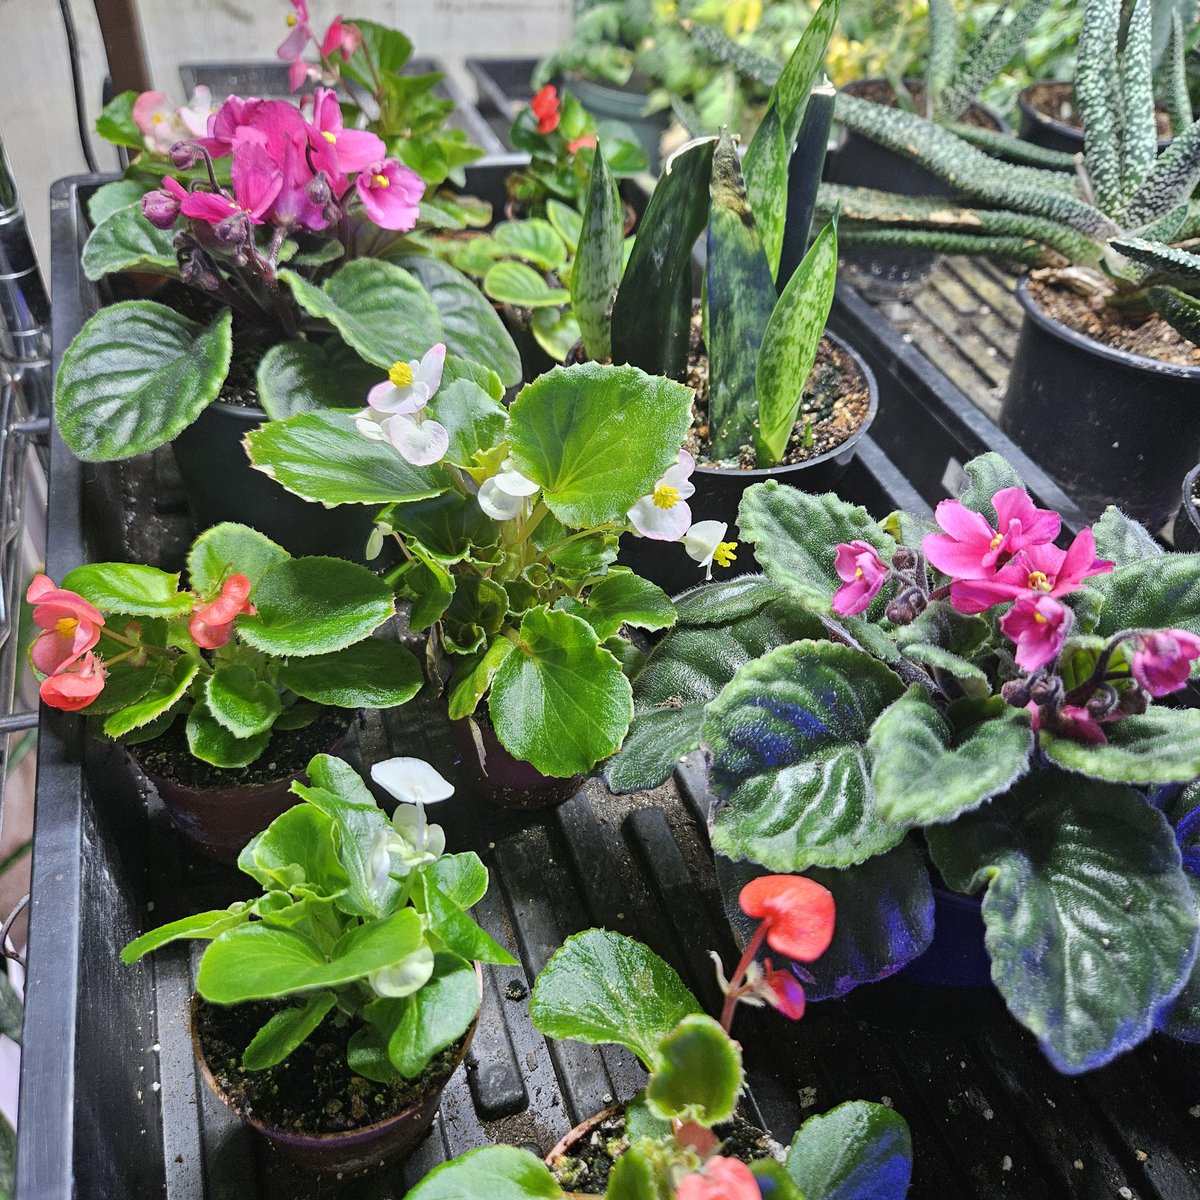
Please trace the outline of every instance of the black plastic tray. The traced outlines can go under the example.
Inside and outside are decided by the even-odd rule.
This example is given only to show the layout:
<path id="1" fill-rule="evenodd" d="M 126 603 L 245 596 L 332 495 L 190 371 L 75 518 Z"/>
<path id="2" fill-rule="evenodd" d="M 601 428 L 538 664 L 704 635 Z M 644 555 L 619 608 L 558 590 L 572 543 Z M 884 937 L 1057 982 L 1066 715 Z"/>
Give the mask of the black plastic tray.
<path id="1" fill-rule="evenodd" d="M 522 106 L 532 98 L 531 76 L 539 60 L 535 58 L 468 58 L 465 64 L 476 85 L 478 113 L 506 146 L 510 146 L 509 133 L 512 122 Z"/>
<path id="2" fill-rule="evenodd" d="M 572 1124 L 637 1089 L 641 1072 L 627 1053 L 544 1041 L 528 1022 L 526 989 L 566 935 L 595 923 L 640 937 L 671 961 L 708 1005 L 718 1000 L 707 950 L 734 954 L 715 885 L 704 829 L 707 802 L 696 762 L 682 766 L 675 782 L 648 794 L 613 799 L 595 782 L 550 815 L 515 817 L 487 807 L 463 789 L 440 815 L 454 849 L 478 849 L 493 872 L 493 888 L 475 915 L 522 963 L 488 971 L 480 1027 L 469 1061 L 451 1080 L 435 1130 L 403 1168 L 367 1181 L 306 1180 L 280 1164 L 208 1094 L 196 1078 L 184 1018 L 194 962 L 184 948 L 170 948 L 133 968 L 119 964 L 118 947 L 145 927 L 249 894 L 248 879 L 192 855 L 172 831 L 156 799 L 142 793 L 121 752 L 86 742 L 79 719 L 47 711 L 40 740 L 17 1180 L 17 1200 L 114 1200 L 161 1196 L 176 1200 L 306 1200 L 311 1197 L 392 1200 L 442 1159 L 496 1139 L 547 1150 Z M 912 1200 L 1059 1200 L 1063 1197 L 1198 1200 L 1200 1186 L 1200 1053 L 1158 1042 L 1081 1081 L 1057 1077 L 991 992 L 937 991 L 894 980 L 812 1008 L 797 1027 L 770 1013 L 741 1013 L 736 1031 L 745 1044 L 753 1110 L 784 1141 L 803 1118 L 854 1096 L 891 1103 L 910 1120 L 917 1150 Z M 173 564 L 191 534 L 171 482 L 169 455 L 133 460 L 119 467 L 83 467 L 55 439 L 51 459 L 49 571 L 56 579 L 89 554 L 138 553 Z M 55 361 L 100 297 L 77 270 L 86 177 L 57 183 L 52 196 Z M 363 765 L 395 752 L 426 757 L 453 779 L 455 767 L 437 704 L 419 702 L 360 722 L 346 756 Z M 860 457 L 861 478 L 873 481 L 884 511 L 913 488 L 872 442 Z"/>

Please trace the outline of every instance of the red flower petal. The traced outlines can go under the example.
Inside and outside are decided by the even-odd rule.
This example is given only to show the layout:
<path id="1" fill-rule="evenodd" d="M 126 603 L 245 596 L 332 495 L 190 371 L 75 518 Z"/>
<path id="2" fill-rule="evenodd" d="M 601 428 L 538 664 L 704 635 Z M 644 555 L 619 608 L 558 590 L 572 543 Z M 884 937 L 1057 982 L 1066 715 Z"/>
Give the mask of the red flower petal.
<path id="1" fill-rule="evenodd" d="M 832 939 L 835 920 L 835 908 L 833 896 L 825 887 L 806 877 L 794 875 L 770 875 L 754 879 L 743 888 L 739 897 L 740 906 L 747 915 L 769 922 L 766 940 L 772 949 L 791 958 L 804 962 L 814 961 L 827 949 Z"/>

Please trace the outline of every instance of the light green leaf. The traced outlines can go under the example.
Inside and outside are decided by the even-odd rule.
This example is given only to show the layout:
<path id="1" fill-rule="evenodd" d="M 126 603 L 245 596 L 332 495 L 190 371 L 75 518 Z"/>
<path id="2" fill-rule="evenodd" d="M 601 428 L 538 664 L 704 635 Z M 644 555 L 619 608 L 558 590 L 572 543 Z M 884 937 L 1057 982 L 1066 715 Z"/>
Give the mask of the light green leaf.
<path id="1" fill-rule="evenodd" d="M 418 991 L 401 1001 L 403 1014 L 388 1042 L 388 1057 L 401 1075 L 413 1079 L 421 1073 L 435 1054 L 457 1042 L 466 1032 L 478 1013 L 481 998 L 479 981 L 474 968 L 470 963 L 452 954 L 437 954 L 432 978 Z"/>
<path id="2" fill-rule="evenodd" d="M 136 202 L 111 212 L 91 232 L 81 254 L 81 265 L 87 278 L 95 282 L 107 274 L 124 271 L 153 273 L 177 276 L 178 271 L 173 231 L 157 229 L 142 215 L 140 199 Z"/>
<path id="3" fill-rule="evenodd" d="M 245 1069 L 253 1071 L 266 1069 L 283 1061 L 316 1030 L 338 999 L 333 991 L 321 991 L 314 994 L 301 1006 L 290 1006 L 275 1014 L 257 1033 L 243 1053 L 242 1064 Z"/>
<path id="4" fill-rule="evenodd" d="M 102 185 L 87 199 L 87 211 L 89 221 L 94 228 L 119 209 L 139 203 L 149 189 L 148 185 L 132 179 L 118 179 Z"/>
<path id="5" fill-rule="evenodd" d="M 913 1153 L 911 1136 L 904 1118 L 885 1105 L 853 1100 L 838 1106 L 827 1113 L 809 1118 L 795 1135 L 786 1160 L 786 1171 L 805 1197 L 815 1200 L 900 1200 L 907 1192 L 912 1172 Z"/>
<path id="6" fill-rule="evenodd" d="M 190 614 L 194 603 L 193 596 L 179 591 L 179 575 L 139 564 L 113 563 L 93 563 L 74 568 L 62 581 L 61 588 L 77 592 L 102 611 L 133 616 L 172 617 Z"/>
<path id="7" fill-rule="evenodd" d="M 550 224 L 565 244 L 570 252 L 574 253 L 578 245 L 583 222 L 581 214 L 573 208 L 552 197 L 547 200 L 546 206 L 547 216 Z"/>
<path id="8" fill-rule="evenodd" d="M 713 1018 L 702 1012 L 688 1015 L 661 1041 L 645 1092 L 647 1105 L 651 1112 L 665 1120 L 693 1121 L 710 1128 L 733 1117 L 744 1081 L 740 1048 Z"/>
<path id="9" fill-rule="evenodd" d="M 271 729 L 246 738 L 238 738 L 213 717 L 205 700 L 197 698 L 187 716 L 186 733 L 189 749 L 194 757 L 218 767 L 229 769 L 244 767 L 257 760 L 270 742 Z"/>
<path id="10" fill-rule="evenodd" d="M 505 260 L 497 263 L 488 270 L 483 280 L 483 288 L 486 294 L 494 300 L 521 308 L 535 309 L 539 307 L 568 304 L 571 296 L 566 288 L 550 286 L 542 275 L 524 263 Z"/>
<path id="11" fill-rule="evenodd" d="M 510 256 L 524 260 L 544 270 L 553 271 L 564 265 L 568 258 L 567 246 L 550 221 L 532 218 L 522 220 L 504 221 L 497 224 L 491 232 L 493 238 Z"/>
<path id="12" fill-rule="evenodd" d="M 95 123 L 96 132 L 114 145 L 125 146 L 141 151 L 145 151 L 144 136 L 133 118 L 133 107 L 140 93 L 131 90 L 120 93 L 105 105 Z"/>
<path id="13" fill-rule="evenodd" d="M 299 340 L 278 343 L 270 347 L 262 357 L 256 373 L 256 385 L 260 404 L 272 420 L 278 421 L 299 413 L 337 407 L 361 409 L 366 405 L 368 391 L 385 377 L 379 368 L 366 362 L 338 338 L 330 337 L 322 343 Z"/>
<path id="14" fill-rule="evenodd" d="M 420 665 L 408 649 L 386 639 L 370 637 L 332 653 L 288 660 L 277 665 L 275 672 L 278 682 L 298 695 L 319 704 L 347 708 L 383 709 L 402 705 L 416 695 L 424 681 Z"/>
<path id="15" fill-rule="evenodd" d="M 462 719 L 475 711 L 479 702 L 490 687 L 496 672 L 515 648 L 515 644 L 506 637 L 499 637 L 492 642 L 485 652 L 461 660 L 456 666 L 450 682 L 448 713 L 450 720 Z"/>
<path id="16" fill-rule="evenodd" d="M 450 440 L 445 460 L 463 468 L 476 466 L 475 454 L 492 449 L 503 441 L 508 423 L 507 410 L 476 383 L 468 380 L 459 380 L 442 387 L 429 405 L 428 412 L 446 428 Z"/>
<path id="17" fill-rule="evenodd" d="M 340 862 L 332 833 L 332 819 L 314 805 L 294 803 L 242 849 L 238 857 L 238 868 L 256 880 L 268 891 L 288 891 L 287 907 L 274 907 L 265 916 L 272 925 L 284 921 L 290 925 L 295 914 L 308 912 L 303 903 L 290 903 L 311 898 L 329 900 L 339 897 L 348 886 L 348 877 Z"/>
<path id="18" fill-rule="evenodd" d="M 489 1146 L 469 1152 L 461 1157 L 437 1167 L 406 1194 L 406 1200 L 477 1200 L 485 1195 L 490 1200 L 562 1200 L 564 1194 L 542 1160 L 527 1150 L 509 1146 Z"/>
<path id="19" fill-rule="evenodd" d="M 288 552 L 256 530 L 241 524 L 226 522 L 209 528 L 197 537 L 189 551 L 187 565 L 189 582 L 196 595 L 204 597 L 216 596 L 226 578 L 233 574 L 243 574 L 250 580 L 252 589 L 268 568 L 291 557 Z"/>
<path id="20" fill-rule="evenodd" d="M 464 911 L 464 907 L 446 895 L 426 871 L 424 882 L 428 926 L 431 936 L 439 940 L 444 948 L 467 962 L 480 962 L 518 965 L 515 959 Z"/>
<path id="21" fill-rule="evenodd" d="M 122 949 L 120 957 L 125 964 L 133 963 L 162 946 L 181 939 L 212 939 L 228 929 L 244 923 L 249 919 L 248 905 L 239 901 L 228 909 L 212 910 L 192 915 L 159 927 L 144 934 L 130 942 Z"/>
<path id="22" fill-rule="evenodd" d="M 572 310 L 549 307 L 534 309 L 530 324 L 532 333 L 539 346 L 556 362 L 562 363 L 571 350 L 581 339 L 581 330 Z"/>
<path id="23" fill-rule="evenodd" d="M 1119 783 L 1151 784 L 1189 781 L 1200 775 L 1200 710 L 1176 709 L 1155 705 L 1146 714 L 1128 717 L 1104 727 L 1108 743 L 1100 745 L 1090 745 L 1044 730 L 1039 735 L 1040 747 L 1050 760 L 1060 766 L 1093 778 Z"/>
<path id="24" fill-rule="evenodd" d="M 205 681 L 205 694 L 208 710 L 212 717 L 237 738 L 251 738 L 270 730 L 281 709 L 280 698 L 274 686 L 258 677 L 251 667 L 238 664 L 226 664 L 218 667 Z"/>

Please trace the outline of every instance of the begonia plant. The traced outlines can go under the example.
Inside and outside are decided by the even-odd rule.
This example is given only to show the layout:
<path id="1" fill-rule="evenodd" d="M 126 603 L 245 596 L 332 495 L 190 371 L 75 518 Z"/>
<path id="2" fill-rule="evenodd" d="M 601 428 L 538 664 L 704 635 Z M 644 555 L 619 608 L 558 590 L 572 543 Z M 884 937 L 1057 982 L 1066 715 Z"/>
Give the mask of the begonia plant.
<path id="1" fill-rule="evenodd" d="M 26 594 L 39 634 L 29 649 L 45 704 L 91 717 L 97 734 L 130 745 L 149 741 L 183 720 L 190 754 L 219 768 L 244 768 L 264 755 L 276 730 L 303 728 L 329 709 L 384 708 L 405 704 L 421 688 L 421 670 L 413 655 L 397 643 L 370 635 L 394 615 L 392 591 L 366 567 L 332 557 L 294 557 L 258 532 L 227 522 L 199 535 L 188 555 L 189 588 L 182 588 L 179 575 L 139 564 L 91 563 L 72 569 L 57 588 L 46 575 L 37 575 Z"/>
<path id="2" fill-rule="evenodd" d="M 475 962 L 515 964 L 513 957 L 472 920 L 468 910 L 487 892 L 489 872 L 474 852 L 448 854 L 443 829 L 427 819 L 426 806 L 449 798 L 455 789 L 429 764 L 414 758 L 394 758 L 373 765 L 371 777 L 400 802 L 390 821 L 352 767 L 339 758 L 319 754 L 307 765 L 308 784 L 294 782 L 290 789 L 300 800 L 245 846 L 237 865 L 263 888 L 259 897 L 177 920 L 140 936 L 122 950 L 126 964 L 181 938 L 209 941 L 199 962 L 196 986 L 199 997 L 217 1006 L 273 1001 L 278 1007 L 241 1053 L 240 1067 L 259 1072 L 282 1062 L 328 1019 L 350 1031 L 346 1057 L 352 1072 L 380 1082 L 420 1077 L 436 1054 L 459 1041 L 475 1021 L 481 1000 Z"/>
<path id="3" fill-rule="evenodd" d="M 740 1045 L 730 1035 L 737 1004 L 768 1005 L 794 1021 L 804 1014 L 804 990 L 793 972 L 757 959 L 762 945 L 794 962 L 811 963 L 826 951 L 834 930 L 834 899 L 827 889 L 811 880 L 792 876 L 765 876 L 746 885 L 739 898 L 744 913 L 758 924 L 730 980 L 713 953 L 725 1001 L 719 1021 L 707 1014 L 676 972 L 641 942 L 614 932 L 593 928 L 569 938 L 538 975 L 529 1004 L 534 1025 L 548 1037 L 624 1047 L 639 1059 L 649 1079 L 624 1110 L 623 1128 L 601 1126 L 595 1134 L 612 1162 L 606 1180 L 570 1147 L 548 1167 L 527 1151 L 501 1146 L 475 1151 L 434 1170 L 410 1195 L 410 1200 L 487 1194 L 503 1181 L 506 1197 L 554 1200 L 576 1195 L 604 1195 L 613 1200 L 830 1200 L 845 1196 L 878 1196 L 901 1200 L 907 1191 L 912 1167 L 911 1137 L 904 1119 L 885 1105 L 855 1101 L 805 1121 L 780 1162 L 763 1138 L 749 1163 L 730 1149 L 730 1129 L 746 1084 Z"/>
<path id="4" fill-rule="evenodd" d="M 703 745 L 714 799 L 711 843 L 738 881 L 757 870 L 810 873 L 838 897 L 839 928 L 830 952 L 811 968 L 818 999 L 890 974 L 927 951 L 934 933 L 933 879 L 981 901 L 992 978 L 1015 1017 L 1033 1031 L 1055 1067 L 1072 1074 L 1103 1065 L 1159 1028 L 1199 1041 L 1194 979 L 1198 936 L 1194 856 L 1195 780 L 1200 774 L 1200 711 L 1171 704 L 1200 656 L 1200 556 L 1165 552 L 1142 528 L 1111 507 L 1093 527 L 1064 538 L 1059 514 L 1037 508 L 1010 467 L 995 454 L 968 463 L 965 493 L 938 506 L 935 523 L 901 512 L 880 523 L 831 494 L 812 496 L 768 482 L 748 489 L 739 512 L 740 537 L 751 544 L 766 574 L 704 587 L 677 599 L 678 622 L 634 678 L 636 716 L 624 747 L 605 770 L 609 785 L 624 792 L 664 780 L 681 754 Z"/>

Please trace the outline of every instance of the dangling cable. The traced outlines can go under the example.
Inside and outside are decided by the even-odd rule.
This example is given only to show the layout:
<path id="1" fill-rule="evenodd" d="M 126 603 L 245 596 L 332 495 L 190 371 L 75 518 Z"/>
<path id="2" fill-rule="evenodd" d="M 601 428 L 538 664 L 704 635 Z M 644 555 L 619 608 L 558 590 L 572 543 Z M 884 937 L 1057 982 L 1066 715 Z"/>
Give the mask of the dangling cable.
<path id="1" fill-rule="evenodd" d="M 99 169 L 91 143 L 86 111 L 83 99 L 83 85 L 77 32 L 70 6 L 70 0 L 58 0 L 67 39 L 71 71 L 73 93 L 79 139 L 84 158 L 89 170 L 94 173 L 98 173 Z"/>

